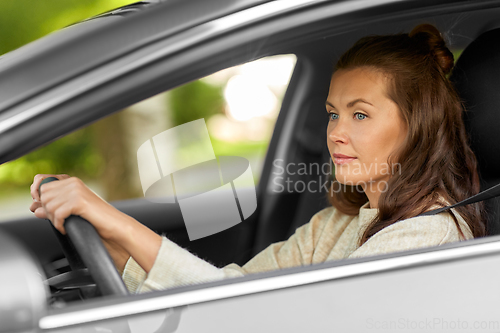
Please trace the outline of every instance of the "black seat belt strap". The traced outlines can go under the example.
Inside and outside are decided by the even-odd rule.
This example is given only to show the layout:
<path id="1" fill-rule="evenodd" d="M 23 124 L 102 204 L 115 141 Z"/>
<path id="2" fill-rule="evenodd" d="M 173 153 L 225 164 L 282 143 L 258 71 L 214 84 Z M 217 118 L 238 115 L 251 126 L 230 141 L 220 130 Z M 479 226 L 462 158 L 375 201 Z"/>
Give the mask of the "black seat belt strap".
<path id="1" fill-rule="evenodd" d="M 426 216 L 438 214 L 444 211 L 446 211 L 452 208 L 463 206 L 474 203 L 492 198 L 500 195 L 500 183 L 487 189 L 475 195 L 453 205 L 448 206 L 433 210 L 417 215 L 420 216 Z"/>

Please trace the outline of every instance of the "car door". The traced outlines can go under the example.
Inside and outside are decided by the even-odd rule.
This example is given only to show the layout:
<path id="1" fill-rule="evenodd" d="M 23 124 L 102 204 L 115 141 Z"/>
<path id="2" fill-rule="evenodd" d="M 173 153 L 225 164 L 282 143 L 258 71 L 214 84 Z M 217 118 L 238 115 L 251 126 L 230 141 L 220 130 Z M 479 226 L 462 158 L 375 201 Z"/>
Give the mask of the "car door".
<path id="1" fill-rule="evenodd" d="M 471 241 L 464 244 L 449 244 L 439 247 L 360 259 L 352 259 L 268 273 L 261 273 L 246 277 L 134 296 L 126 300 L 111 300 L 107 302 L 92 302 L 47 315 L 40 320 L 40 327 L 50 332 L 93 332 L 105 330 L 115 332 L 249 332 L 262 331 L 266 332 L 285 331 L 297 332 L 310 331 L 318 332 L 329 331 L 357 332 L 388 331 L 410 331 L 453 332 L 460 330 L 495 332 L 500 326 L 495 305 L 500 291 L 497 283 L 499 276 L 498 264 L 500 257 L 499 237 Z M 477 272 L 481 272 L 481 277 L 478 281 Z"/>

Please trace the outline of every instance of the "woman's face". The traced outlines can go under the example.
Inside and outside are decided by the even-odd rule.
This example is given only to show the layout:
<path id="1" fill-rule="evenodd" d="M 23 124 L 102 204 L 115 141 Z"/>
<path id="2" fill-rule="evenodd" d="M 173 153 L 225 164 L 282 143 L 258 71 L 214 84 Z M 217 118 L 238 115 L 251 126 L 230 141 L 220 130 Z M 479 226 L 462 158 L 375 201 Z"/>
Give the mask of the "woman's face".
<path id="1" fill-rule="evenodd" d="M 348 185 L 362 185 L 366 192 L 370 186 L 371 191 L 380 192 L 385 190 L 385 186 L 393 171 L 398 172 L 395 165 L 388 165 L 388 159 L 391 154 L 402 145 L 407 133 L 407 127 L 401 116 L 399 108 L 386 94 L 388 78 L 383 74 L 368 68 L 358 68 L 349 70 L 337 70 L 332 77 L 329 93 L 326 103 L 326 108 L 329 115 L 329 122 L 327 132 L 327 141 L 330 154 L 335 165 L 335 176 L 339 182 Z"/>

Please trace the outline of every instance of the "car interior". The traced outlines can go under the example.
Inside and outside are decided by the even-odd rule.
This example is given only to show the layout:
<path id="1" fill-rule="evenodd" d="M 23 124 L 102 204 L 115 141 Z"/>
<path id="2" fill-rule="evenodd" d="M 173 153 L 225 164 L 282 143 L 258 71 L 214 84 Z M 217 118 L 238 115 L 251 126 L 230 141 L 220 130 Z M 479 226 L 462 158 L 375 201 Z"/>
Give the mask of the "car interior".
<path id="1" fill-rule="evenodd" d="M 485 31 L 468 45 L 458 60 L 450 78 L 455 85 L 464 103 L 466 110 L 464 120 L 470 139 L 471 147 L 477 157 L 482 184 L 482 190 L 492 187 L 500 183 L 500 178 L 497 171 L 500 161 L 498 155 L 492 152 L 496 151 L 497 145 L 495 138 L 495 129 L 499 121 L 495 108 L 499 103 L 499 97 L 495 91 L 499 84 L 498 74 L 500 74 L 500 69 L 498 65 L 498 61 L 500 54 L 500 49 L 494 41 L 500 37 L 500 28 Z M 500 231 L 500 226 L 498 222 L 500 205 L 499 196 L 485 201 L 488 219 L 488 235 L 497 235 Z"/>
<path id="2" fill-rule="evenodd" d="M 497 42 L 500 35 L 500 29 L 496 29 L 500 8 L 488 8 L 464 13 L 459 10 L 428 13 L 415 13 L 411 15 L 376 19 L 368 24 L 361 22 L 339 26 L 327 21 L 316 22 L 314 27 L 287 31 L 287 42 L 273 46 L 273 41 L 284 37 L 279 35 L 262 42 L 261 48 L 244 59 L 234 60 L 240 63 L 271 55 L 284 54 L 294 54 L 298 59 L 281 107 L 257 187 L 257 210 L 248 219 L 229 229 L 201 239 L 190 241 L 178 206 L 151 202 L 142 198 L 113 202 L 114 206 L 159 233 L 164 233 L 173 241 L 200 257 L 219 267 L 232 263 L 241 265 L 270 244 L 287 239 L 299 227 L 308 222 L 315 213 L 329 205 L 326 191 L 273 191 L 277 183 L 275 176 L 277 169 L 273 162 L 280 159 L 289 164 L 323 165 L 329 163 L 330 158 L 326 144 L 327 113 L 324 106 L 334 65 L 339 56 L 361 37 L 372 34 L 389 34 L 406 32 L 419 23 L 430 23 L 436 25 L 447 37 L 449 46 L 456 56 L 466 49 L 460 56 L 451 78 L 455 83 L 468 111 L 465 118 L 467 128 L 471 136 L 471 145 L 479 161 L 480 171 L 484 189 L 496 184 L 500 179 L 496 172 L 500 166 L 500 157 L 492 153 L 499 144 L 495 143 L 496 125 L 500 122 L 494 108 L 500 104 L 500 97 L 495 92 L 500 83 L 500 68 L 496 65 L 500 57 L 500 47 Z M 0 222 L 0 229 L 14 236 L 30 249 L 43 268 L 46 276 L 50 278 L 69 270 L 56 236 L 48 223 L 43 223 L 34 217 Z M 489 215 L 488 231 L 491 236 L 500 233 L 500 226 L 497 222 L 500 211 L 500 199 L 496 198 L 486 202 Z M 314 173 L 287 175 L 294 181 L 324 183 L 328 174 Z M 67 301 L 82 298 L 80 294 L 66 297 Z M 214 72 L 223 68 L 206 70 Z"/>

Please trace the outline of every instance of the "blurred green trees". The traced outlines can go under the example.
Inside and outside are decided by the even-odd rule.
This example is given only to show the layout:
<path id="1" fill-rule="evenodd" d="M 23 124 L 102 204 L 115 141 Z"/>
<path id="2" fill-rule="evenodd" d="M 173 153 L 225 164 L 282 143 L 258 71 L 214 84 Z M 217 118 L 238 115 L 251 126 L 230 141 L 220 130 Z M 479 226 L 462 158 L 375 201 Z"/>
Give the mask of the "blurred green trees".
<path id="1" fill-rule="evenodd" d="M 146 121 L 161 123 L 158 119 L 148 120 L 152 112 L 147 115 L 139 113 L 132 117 L 126 112 L 118 112 L 85 128 L 68 135 L 16 160 L 0 165 L 0 197 L 4 198 L 18 196 L 30 201 L 29 187 L 35 174 L 42 173 L 64 173 L 79 177 L 89 185 L 95 185 L 94 190 L 101 190 L 100 194 L 108 201 L 132 198 L 143 195 L 137 172 L 136 155 L 137 148 L 131 142 L 132 131 Z M 6 53 L 63 27 L 121 6 L 137 2 L 133 0 L 3 0 L 0 3 L 0 54 Z M 163 113 L 167 121 L 163 130 L 200 118 L 209 119 L 213 114 L 224 113 L 225 103 L 223 92 L 225 82 L 198 80 L 171 90 L 163 101 Z M 264 156 L 267 146 L 267 141 L 257 142 L 231 142 L 211 137 L 215 155 Z M 8 203 L 4 199 L 0 204 L 0 210 L 3 214 Z M 154 105 L 148 105 L 144 107 L 150 111 Z M 21 209 L 26 212 L 28 208 L 22 205 Z"/>
<path id="2" fill-rule="evenodd" d="M 20 186 L 28 185 L 32 182 L 34 174 L 41 173 L 56 173 L 54 174 L 67 173 L 85 175 L 92 177 L 98 176 L 101 172 L 102 166 L 102 159 L 96 148 L 95 138 L 93 134 L 93 128 L 89 127 L 71 134 L 60 140 L 54 142 L 47 146 L 37 150 L 18 159 L 0 166 L 0 182 L 2 191 L 10 191 Z"/>
<path id="3" fill-rule="evenodd" d="M 4 54 L 54 31 L 74 23 L 121 6 L 137 2 L 133 0 L 47 0 L 43 1 L 23 0 L 1 0 L 0 5 L 0 54 Z M 93 128 L 91 127 L 79 131 L 14 161 L 5 164 L 0 166 L 0 196 L 11 195 L 17 188 L 29 195 L 26 188 L 31 182 L 34 175 L 38 173 L 67 173 L 92 178 L 102 173 L 103 163 L 97 140 Z"/>
<path id="4" fill-rule="evenodd" d="M 117 113 L 88 127 L 71 134 L 16 160 L 0 165 L 0 197 L 10 196 L 16 192 L 23 196 L 29 196 L 28 187 L 31 183 L 34 175 L 40 173 L 65 173 L 82 178 L 85 181 L 93 181 L 100 189 L 107 200 L 125 199 L 142 195 L 140 186 L 130 184 L 132 178 L 137 178 L 130 161 L 136 159 L 126 145 L 127 127 L 127 119 L 121 113 Z M 0 4 L 0 54 L 6 53 L 57 30 L 77 22 L 127 4 L 137 2 L 133 0 L 46 0 L 42 1 L 24 0 L 2 0 Z M 170 120 L 174 126 L 196 119 L 206 117 L 219 112 L 223 112 L 224 104 L 222 86 L 209 84 L 201 81 L 194 81 L 172 91 L 168 104 Z"/>
<path id="5" fill-rule="evenodd" d="M 203 118 L 208 118 L 217 113 L 221 113 L 224 109 L 223 86 L 206 83 L 202 80 L 197 80 L 184 85 L 172 90 L 170 97 L 170 106 L 172 110 L 173 125 L 177 126 L 196 119 Z"/>
<path id="6" fill-rule="evenodd" d="M 74 23 L 121 6 L 137 2 L 133 0 L 20 0 L 2 0 L 0 3 L 0 54 L 6 53 L 52 32 Z"/>

